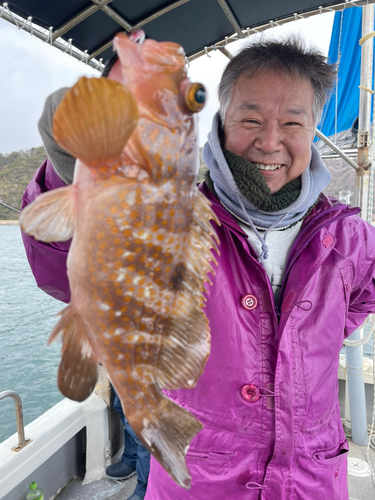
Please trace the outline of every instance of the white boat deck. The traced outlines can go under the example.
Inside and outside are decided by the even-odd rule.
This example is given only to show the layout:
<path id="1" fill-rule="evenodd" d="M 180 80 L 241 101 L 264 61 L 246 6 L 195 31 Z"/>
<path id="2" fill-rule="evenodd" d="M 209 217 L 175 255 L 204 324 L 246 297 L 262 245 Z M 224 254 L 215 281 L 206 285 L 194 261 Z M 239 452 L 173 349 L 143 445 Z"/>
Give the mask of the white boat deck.
<path id="1" fill-rule="evenodd" d="M 135 475 L 129 479 L 124 481 L 115 481 L 108 479 L 103 479 L 84 485 L 82 483 L 82 479 L 74 479 L 69 482 L 63 490 L 55 498 L 55 500 L 118 500 L 126 500 L 134 491 L 137 480 Z"/>
<path id="2" fill-rule="evenodd" d="M 119 481 L 117 482 L 106 479 L 99 480 L 86 485 L 82 485 L 82 480 L 76 479 L 70 481 L 63 491 L 56 496 L 54 500 L 126 500 L 134 491 L 136 484 L 136 477 L 134 476 L 126 481 Z M 375 500 L 375 488 L 371 476 L 363 477 L 357 477 L 352 475 L 348 475 L 349 493 L 349 500 Z M 349 439 L 350 449 L 348 457 L 366 461 L 366 447 L 354 445 Z M 370 457 L 374 468 L 375 466 L 375 452 L 370 449 Z"/>
<path id="3" fill-rule="evenodd" d="M 358 477 L 348 474 L 349 500 L 375 500 L 375 486 L 371 476 L 363 477 Z M 362 460 L 367 463 L 366 458 L 366 446 L 358 446 L 349 440 L 349 448 L 348 461 L 351 457 L 353 458 Z M 373 467 L 375 470 L 375 451 L 370 448 L 370 459 Z"/>

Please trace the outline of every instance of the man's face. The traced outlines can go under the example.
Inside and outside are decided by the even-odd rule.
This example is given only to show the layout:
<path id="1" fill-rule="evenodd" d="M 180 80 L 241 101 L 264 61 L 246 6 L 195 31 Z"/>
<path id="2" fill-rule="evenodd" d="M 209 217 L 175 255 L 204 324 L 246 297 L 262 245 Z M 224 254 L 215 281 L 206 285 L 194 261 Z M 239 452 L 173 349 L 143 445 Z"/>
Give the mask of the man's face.
<path id="1" fill-rule="evenodd" d="M 248 78 L 241 75 L 232 89 L 231 100 L 226 114 L 224 126 L 224 148 L 256 164 L 263 176 L 272 194 L 281 189 L 284 185 L 300 176 L 310 163 L 311 147 L 315 132 L 313 113 L 314 92 L 311 84 L 308 80 L 291 77 L 285 74 L 271 70 L 267 70 Z"/>

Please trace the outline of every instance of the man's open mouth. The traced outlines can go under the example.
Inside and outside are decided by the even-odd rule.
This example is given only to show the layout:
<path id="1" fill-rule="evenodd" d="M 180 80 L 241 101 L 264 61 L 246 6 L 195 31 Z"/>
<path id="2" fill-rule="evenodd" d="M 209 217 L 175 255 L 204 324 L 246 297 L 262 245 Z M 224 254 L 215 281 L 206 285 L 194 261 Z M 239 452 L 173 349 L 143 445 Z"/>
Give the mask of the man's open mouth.
<path id="1" fill-rule="evenodd" d="M 280 169 L 283 166 L 280 164 L 266 165 L 259 163 L 255 163 L 255 166 L 260 170 L 272 171 Z"/>

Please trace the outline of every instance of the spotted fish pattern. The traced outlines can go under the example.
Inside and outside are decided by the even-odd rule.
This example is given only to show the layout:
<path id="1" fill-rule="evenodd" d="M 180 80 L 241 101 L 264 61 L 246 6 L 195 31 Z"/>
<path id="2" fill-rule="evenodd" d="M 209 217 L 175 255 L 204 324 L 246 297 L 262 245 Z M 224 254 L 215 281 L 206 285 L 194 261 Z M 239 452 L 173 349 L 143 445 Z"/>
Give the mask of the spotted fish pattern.
<path id="1" fill-rule="evenodd" d="M 205 284 L 214 268 L 217 240 L 211 220 L 218 222 L 207 200 L 195 187 L 198 161 L 194 114 L 202 99 L 202 86 L 192 83 L 186 78 L 184 52 L 177 44 L 146 41 L 141 45 L 122 35 L 115 38 L 115 46 L 120 58 L 119 68 L 110 79 L 82 79 L 67 93 L 54 117 L 54 134 L 58 144 L 77 158 L 73 185 L 44 194 L 21 213 L 21 226 L 24 231 L 43 241 L 56 241 L 73 237 L 68 257 L 68 274 L 71 291 L 71 302 L 61 313 L 60 320 L 51 334 L 50 342 L 62 336 L 62 358 L 58 373 L 58 385 L 63 394 L 80 402 L 90 395 L 96 383 L 98 361 L 104 365 L 121 400 L 126 416 L 137 435 L 179 485 L 189 489 L 191 478 L 185 462 L 185 454 L 191 440 L 203 425 L 192 415 L 169 400 L 161 389 L 193 388 L 202 373 L 210 351 L 209 324 L 203 312 Z"/>

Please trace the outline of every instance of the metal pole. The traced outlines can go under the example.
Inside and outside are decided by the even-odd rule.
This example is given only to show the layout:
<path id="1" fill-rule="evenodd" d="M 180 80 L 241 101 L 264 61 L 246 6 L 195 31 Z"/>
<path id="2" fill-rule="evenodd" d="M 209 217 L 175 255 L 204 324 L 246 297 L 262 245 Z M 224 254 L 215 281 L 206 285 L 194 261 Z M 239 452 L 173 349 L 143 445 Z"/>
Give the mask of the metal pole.
<path id="1" fill-rule="evenodd" d="M 363 372 L 362 346 L 352 347 L 346 346 L 346 356 L 347 380 L 349 399 L 350 415 L 352 435 L 352 440 L 356 445 L 363 446 L 367 445 L 367 422 L 364 377 Z M 351 340 L 360 340 L 360 330 L 356 330 L 349 338 Z"/>
<path id="2" fill-rule="evenodd" d="M 20 213 L 20 211 L 2 202 L 1 198 L 0 201 L 0 205 L 1 205 L 5 207 L 18 213 Z"/>
<path id="3" fill-rule="evenodd" d="M 22 402 L 20 396 L 16 392 L 12 391 L 4 391 L 0 393 L 0 400 L 1 400 L 7 397 L 11 397 L 14 400 L 16 409 L 17 432 L 18 434 L 18 445 L 13 448 L 14 451 L 17 451 L 22 448 L 31 441 L 25 439 L 23 419 Z"/>
<path id="4" fill-rule="evenodd" d="M 358 167 L 355 162 L 350 159 L 344 152 L 331 141 L 321 132 L 318 130 L 315 131 L 317 137 L 327 144 L 330 148 L 334 151 L 342 158 L 351 166 L 352 166 L 356 171 Z"/>
<path id="5" fill-rule="evenodd" d="M 355 187 L 355 205 L 362 208 L 361 217 L 367 221 L 368 201 L 368 197 L 370 174 L 371 162 L 369 158 L 370 134 L 371 112 L 371 93 L 361 88 L 360 95 L 358 133 L 358 153 L 357 162 L 358 168 L 356 172 Z M 362 44 L 361 59 L 361 87 L 372 88 L 373 56 L 373 38 L 371 37 Z M 362 37 L 373 31 L 374 27 L 374 5 L 367 5 L 362 8 Z"/>
<path id="6" fill-rule="evenodd" d="M 347 380 L 349 395 L 350 410 L 353 442 L 358 445 L 366 445 L 368 440 L 367 435 L 367 422 L 365 394 L 363 372 L 362 350 L 361 346 L 355 347 L 346 346 L 347 370 Z M 371 111 L 371 93 L 360 88 L 359 122 L 358 127 L 358 146 L 357 167 L 355 181 L 355 205 L 361 207 L 361 217 L 367 221 L 368 209 L 368 200 L 371 164 L 369 157 Z M 373 56 L 373 37 L 363 43 L 361 54 L 361 86 L 371 88 L 372 84 Z M 374 5 L 367 5 L 362 8 L 362 38 L 374 30 Z M 356 330 L 349 338 L 354 341 L 360 339 L 360 330 Z"/>

